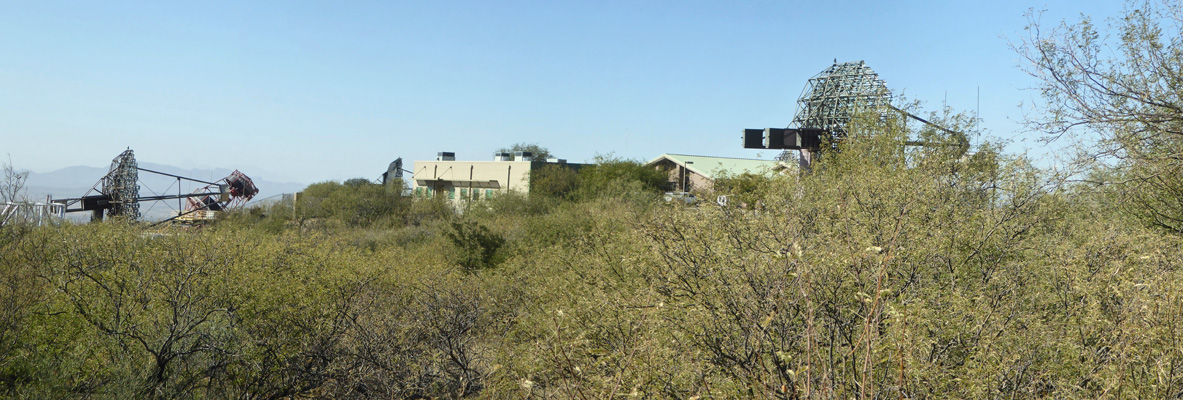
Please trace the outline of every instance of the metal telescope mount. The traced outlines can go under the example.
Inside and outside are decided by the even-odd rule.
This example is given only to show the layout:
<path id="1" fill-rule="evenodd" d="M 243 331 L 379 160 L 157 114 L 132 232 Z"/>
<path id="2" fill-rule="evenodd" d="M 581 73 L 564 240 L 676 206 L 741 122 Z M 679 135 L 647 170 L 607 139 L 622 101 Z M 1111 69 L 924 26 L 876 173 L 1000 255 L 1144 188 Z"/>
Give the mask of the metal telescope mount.
<path id="1" fill-rule="evenodd" d="M 846 127 L 852 119 L 861 113 L 872 112 L 883 114 L 889 109 L 951 134 L 957 135 L 964 143 L 964 134 L 941 127 L 892 105 L 891 100 L 892 95 L 881 78 L 864 61 L 836 63 L 810 79 L 798 100 L 796 114 L 788 128 L 743 129 L 743 148 L 800 150 L 799 164 L 803 171 L 808 171 L 825 138 L 838 141 L 847 135 Z M 928 145 L 921 142 L 909 141 L 906 145 Z"/>
<path id="2" fill-rule="evenodd" d="M 237 170 L 227 177 L 215 182 L 210 182 L 147 169 L 138 167 L 133 150 L 129 149 L 113 159 L 109 172 L 80 198 L 51 199 L 52 203 L 60 206 L 58 213 L 85 212 L 92 212 L 91 221 L 101 221 L 104 216 L 136 219 L 140 218 L 139 203 L 151 201 L 178 200 L 178 208 L 182 208 L 180 202 L 187 201 L 189 207 L 184 207 L 185 211 L 166 221 L 188 214 L 205 210 L 220 210 L 241 205 L 250 200 L 259 191 L 251 179 Z M 177 179 L 178 183 L 183 180 L 207 185 L 191 193 L 180 193 L 180 184 L 176 195 L 139 196 L 139 171 L 171 177 Z"/>

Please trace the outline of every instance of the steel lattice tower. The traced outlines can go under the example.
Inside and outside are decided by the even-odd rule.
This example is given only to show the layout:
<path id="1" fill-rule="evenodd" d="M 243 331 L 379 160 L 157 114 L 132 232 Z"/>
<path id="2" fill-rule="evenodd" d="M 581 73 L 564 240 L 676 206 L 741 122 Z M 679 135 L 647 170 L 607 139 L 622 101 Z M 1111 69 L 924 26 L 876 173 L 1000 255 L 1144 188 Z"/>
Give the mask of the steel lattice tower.
<path id="1" fill-rule="evenodd" d="M 109 172 L 102 180 L 102 193 L 109 196 L 111 205 L 107 212 L 108 217 L 123 216 L 134 220 L 140 218 L 138 199 L 139 195 L 138 174 L 138 166 L 132 150 L 128 149 L 114 159 Z"/>
<path id="2" fill-rule="evenodd" d="M 856 114 L 872 110 L 881 113 L 883 109 L 890 106 L 891 94 L 884 82 L 863 60 L 855 62 L 836 63 L 809 80 L 798 101 L 798 107 L 791 125 L 801 129 L 814 129 L 827 131 L 836 136 L 845 135 L 846 126 Z"/>
<path id="3" fill-rule="evenodd" d="M 863 61 L 838 63 L 836 59 L 834 64 L 809 80 L 798 101 L 797 110 L 788 128 L 743 129 L 743 148 L 756 149 L 785 149 L 779 158 L 783 161 L 790 159 L 790 150 L 799 150 L 799 166 L 805 171 L 809 170 L 815 156 L 821 149 L 827 137 L 837 142 L 847 135 L 848 123 L 861 114 L 877 115 L 882 120 L 897 115 L 901 118 L 911 118 L 948 134 L 951 140 L 926 141 L 908 140 L 904 144 L 910 146 L 956 146 L 963 155 L 970 145 L 964 133 L 942 127 L 891 104 L 892 96 L 882 79 Z"/>

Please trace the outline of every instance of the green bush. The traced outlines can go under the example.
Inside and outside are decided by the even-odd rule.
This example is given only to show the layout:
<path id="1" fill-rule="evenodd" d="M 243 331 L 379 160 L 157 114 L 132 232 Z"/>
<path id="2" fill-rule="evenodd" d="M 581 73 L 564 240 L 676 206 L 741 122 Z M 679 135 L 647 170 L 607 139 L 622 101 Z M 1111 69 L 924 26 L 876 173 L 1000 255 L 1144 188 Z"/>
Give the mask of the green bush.
<path id="1" fill-rule="evenodd" d="M 310 185 L 299 195 L 296 207 L 296 214 L 299 221 L 330 218 L 352 227 L 367 227 L 376 224 L 382 226 L 401 225 L 408 216 L 411 199 L 402 196 L 399 185 L 384 185 L 373 183 L 364 179 L 349 179 L 344 185 L 333 182 L 323 182 Z"/>
<path id="2" fill-rule="evenodd" d="M 668 178 L 664 172 L 651 168 L 646 167 L 639 161 L 622 159 L 608 155 L 596 156 L 594 163 L 579 170 L 578 197 L 584 200 L 605 197 L 640 199 L 653 199 L 661 192 Z"/>
<path id="3" fill-rule="evenodd" d="M 547 164 L 530 172 L 530 195 L 564 199 L 569 198 L 578 189 L 580 173 L 574 169 L 565 166 L 552 164 Z"/>
<path id="4" fill-rule="evenodd" d="M 500 260 L 498 250 L 505 244 L 505 240 L 499 235 L 491 231 L 486 227 L 472 220 L 458 219 L 450 222 L 451 230 L 444 233 L 454 246 L 454 253 L 456 257 L 456 263 L 467 271 L 472 272 L 496 266 Z"/>
<path id="5" fill-rule="evenodd" d="M 291 219 L 291 204 L 240 210 L 202 229 L 151 228 L 121 220 L 56 227 L 0 227 L 0 327 L 0 397 L 29 398 L 776 398 L 1177 398 L 1183 395 L 1183 356 L 1176 349 L 1183 340 L 1183 240 L 1128 222 L 1115 210 L 1131 199 L 1108 186 L 1074 182 L 983 143 L 970 155 L 935 131 L 924 134 L 931 147 L 907 146 L 913 133 L 892 120 L 858 119 L 851 126 L 851 135 L 823 153 L 810 174 L 769 178 L 733 177 L 719 187 L 751 198 L 759 207 L 656 207 L 646 168 L 630 161 L 579 174 L 579 187 L 567 197 L 505 195 L 457 210 L 443 199 L 397 199 L 400 208 L 383 209 L 365 201 L 391 196 L 365 180 L 310 185 Z M 1115 170 L 1098 169 L 1092 176 L 1110 180 Z"/>

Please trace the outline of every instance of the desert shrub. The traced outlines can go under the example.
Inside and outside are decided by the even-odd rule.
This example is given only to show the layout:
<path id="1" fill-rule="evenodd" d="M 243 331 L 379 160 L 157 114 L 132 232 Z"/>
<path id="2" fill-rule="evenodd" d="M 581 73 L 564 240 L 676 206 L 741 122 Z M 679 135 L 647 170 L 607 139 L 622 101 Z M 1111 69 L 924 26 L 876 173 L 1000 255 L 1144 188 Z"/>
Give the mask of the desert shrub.
<path id="1" fill-rule="evenodd" d="M 388 246 L 366 252 L 335 237 L 309 232 L 270 232 L 217 225 L 199 230 L 146 231 L 142 225 L 108 223 L 33 230 L 2 243 L 0 297 L 11 301 L 0 315 L 0 392 L 5 396 L 44 398 L 265 398 L 288 397 L 452 397 L 479 392 L 490 370 L 488 341 L 495 326 L 504 326 L 504 303 L 499 291 L 450 273 L 437 251 L 411 252 Z"/>
<path id="2" fill-rule="evenodd" d="M 364 179 L 350 179 L 343 184 L 329 181 L 310 185 L 300 194 L 296 208 L 297 219 L 301 221 L 317 218 L 331 218 L 351 227 L 367 227 L 373 225 L 388 226 L 404 224 L 412 201 L 403 197 L 399 187 L 376 184 Z"/>
<path id="3" fill-rule="evenodd" d="M 18 388 L 25 387 L 39 378 L 35 374 L 37 367 L 29 358 L 29 354 L 36 351 L 35 341 L 30 338 L 36 334 L 34 327 L 40 310 L 45 304 L 50 294 L 44 280 L 39 279 L 40 268 L 54 252 L 40 234 L 30 227 L 18 225 L 0 226 L 0 304 L 5 304 L 0 309 L 0 396 L 14 396 Z"/>
<path id="4" fill-rule="evenodd" d="M 743 206 L 754 207 L 763 201 L 760 195 L 767 192 L 766 187 L 771 184 L 770 180 L 779 179 L 797 179 L 796 175 L 788 176 L 772 176 L 760 175 L 747 172 L 737 175 L 722 174 L 716 178 L 712 190 L 713 194 L 730 196 L 729 204 L 736 206 Z"/>
<path id="5" fill-rule="evenodd" d="M 289 223 L 296 218 L 292 201 L 280 201 L 272 203 L 252 205 L 245 208 L 225 210 L 217 214 L 217 223 L 224 228 L 246 229 L 259 230 L 273 234 L 278 234 L 289 227 Z"/>
<path id="6" fill-rule="evenodd" d="M 603 181 L 604 192 L 586 197 L 503 196 L 457 211 L 438 198 L 408 201 L 402 223 L 346 223 L 352 213 L 334 214 L 332 198 L 340 192 L 364 198 L 369 182 L 314 184 L 304 228 L 244 229 L 272 218 L 267 209 L 241 211 L 203 229 L 152 228 L 120 221 L 53 228 L 0 228 L 0 313 L 0 396 L 24 398 L 605 398 L 626 396 L 660 398 L 1174 398 L 1183 395 L 1180 353 L 1183 242 L 1177 237 L 1128 223 L 1113 209 L 1121 194 L 1034 168 L 1021 157 L 1004 156 L 987 143 L 968 156 L 936 131 L 924 134 L 931 147 L 908 147 L 907 132 L 890 120 L 856 120 L 850 136 L 822 154 L 809 175 L 755 180 L 734 187 L 757 201 L 759 207 L 657 207 L 645 186 L 624 174 Z"/>
<path id="7" fill-rule="evenodd" d="M 1183 233 L 1183 183 L 1183 157 L 1183 113 L 1179 113 L 1180 93 L 1177 84 L 1183 76 L 1179 67 L 1183 60 L 1183 28 L 1180 23 L 1183 6 L 1178 0 L 1165 1 L 1127 1 L 1122 15 L 1107 19 L 1099 25 L 1092 17 L 1082 15 L 1078 21 L 1066 21 L 1050 26 L 1032 14 L 1024 33 L 1013 47 L 1024 62 L 1020 66 L 1035 79 L 1042 102 L 1036 102 L 1026 122 L 1033 131 L 1041 133 L 1049 140 L 1076 137 L 1085 141 L 1084 160 L 1104 159 L 1110 162 L 1107 168 L 1118 171 L 1117 179 L 1103 182 L 1125 192 L 1116 206 L 1130 215 L 1133 222 L 1175 233 Z"/>
<path id="8" fill-rule="evenodd" d="M 562 165 L 548 164 L 530 172 L 530 194 L 533 196 L 539 196 L 564 199 L 572 195 L 578 188 L 580 175 L 576 170 Z"/>
<path id="9" fill-rule="evenodd" d="M 526 217 L 544 215 L 553 209 L 560 201 L 556 198 L 544 196 L 537 196 L 533 193 L 525 194 L 514 192 L 498 194 L 491 199 L 468 203 L 469 207 L 465 209 L 464 214 L 478 218 L 519 217 Z"/>
<path id="10" fill-rule="evenodd" d="M 457 219 L 450 222 L 450 229 L 444 233 L 454 246 L 455 262 L 467 271 L 472 272 L 493 267 L 497 265 L 501 258 L 497 251 L 505 244 L 505 240 L 501 236 L 475 221 L 467 219 Z"/>
<path id="11" fill-rule="evenodd" d="M 924 148 L 907 150 L 903 135 L 887 134 L 852 137 L 800 181 L 774 180 L 759 191 L 766 204 L 761 210 L 707 207 L 646 209 L 643 214 L 610 214 L 582 208 L 595 222 L 533 258 L 515 257 L 506 271 L 518 271 L 542 289 L 521 330 L 536 343 L 534 353 L 524 351 L 497 390 L 547 397 L 593 397 L 630 393 L 671 397 L 969 397 L 1095 396 L 1105 391 L 1073 392 L 1072 380 L 1099 364 L 1066 360 L 1065 329 L 1073 324 L 1046 321 L 1048 315 L 1072 318 L 1051 294 L 1071 246 L 1092 229 L 1068 228 L 1087 221 L 1090 210 L 1078 210 L 1056 183 L 1020 159 L 960 157 L 959 152 Z"/>
<path id="12" fill-rule="evenodd" d="M 436 221 L 446 220 L 452 217 L 455 213 L 454 209 L 446 200 L 441 197 L 433 198 L 416 198 L 411 202 L 411 206 L 406 218 L 406 225 L 417 226 L 430 223 Z"/>
<path id="13" fill-rule="evenodd" d="M 585 200 L 606 197 L 629 199 L 636 201 L 644 201 L 653 199 L 659 194 L 666 183 L 667 177 L 664 172 L 651 168 L 647 168 L 640 161 L 622 159 L 609 155 L 596 156 L 593 164 L 588 165 L 579 170 L 578 198 Z"/>

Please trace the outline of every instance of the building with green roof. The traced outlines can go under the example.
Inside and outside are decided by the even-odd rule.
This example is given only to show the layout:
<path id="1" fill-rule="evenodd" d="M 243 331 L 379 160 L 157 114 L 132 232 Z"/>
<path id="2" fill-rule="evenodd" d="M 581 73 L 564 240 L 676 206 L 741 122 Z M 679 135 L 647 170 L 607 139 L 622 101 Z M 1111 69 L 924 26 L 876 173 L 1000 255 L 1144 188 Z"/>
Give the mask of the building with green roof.
<path id="1" fill-rule="evenodd" d="M 715 179 L 726 176 L 735 176 L 747 173 L 758 175 L 770 175 L 786 169 L 796 170 L 796 166 L 772 160 L 766 160 L 674 154 L 662 154 L 644 165 L 648 167 L 652 167 L 667 172 L 669 179 L 667 190 L 680 192 L 701 191 L 708 191 L 712 189 Z"/>

